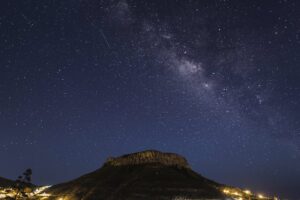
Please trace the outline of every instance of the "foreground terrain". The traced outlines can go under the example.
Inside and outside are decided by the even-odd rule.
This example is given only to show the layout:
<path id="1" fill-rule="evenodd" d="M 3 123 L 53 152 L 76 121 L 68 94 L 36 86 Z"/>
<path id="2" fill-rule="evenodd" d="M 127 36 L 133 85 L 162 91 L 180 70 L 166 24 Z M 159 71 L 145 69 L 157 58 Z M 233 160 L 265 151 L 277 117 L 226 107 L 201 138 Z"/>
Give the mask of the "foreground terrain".
<path id="1" fill-rule="evenodd" d="M 176 154 L 162 152 L 151 150 L 122 156 L 117 158 L 109 158 L 100 169 L 80 177 L 72 181 L 52 186 L 34 187 L 27 189 L 26 198 L 21 196 L 17 199 L 38 199 L 61 200 L 136 200 L 140 199 L 149 200 L 185 200 L 224 199 L 247 200 L 252 200 L 261 199 L 259 200 L 277 199 L 276 197 L 272 198 L 264 196 L 260 194 L 255 195 L 248 190 L 244 190 L 220 184 L 206 178 L 193 171 L 189 166 L 185 158 Z M 6 179 L 0 179 L 0 199 L 14 199 L 19 192 L 14 186 L 13 182 Z"/>

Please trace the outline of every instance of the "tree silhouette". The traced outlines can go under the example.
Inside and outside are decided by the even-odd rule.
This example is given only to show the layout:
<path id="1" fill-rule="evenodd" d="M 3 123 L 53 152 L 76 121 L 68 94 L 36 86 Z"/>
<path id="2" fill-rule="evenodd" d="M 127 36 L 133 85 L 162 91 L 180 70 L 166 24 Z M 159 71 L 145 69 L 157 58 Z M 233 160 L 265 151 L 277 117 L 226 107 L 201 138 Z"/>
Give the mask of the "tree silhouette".
<path id="1" fill-rule="evenodd" d="M 28 168 L 29 169 L 26 169 L 24 173 L 20 176 L 18 178 L 16 181 L 16 191 L 15 200 L 17 200 L 19 198 L 26 199 L 28 197 L 28 193 L 30 193 L 32 191 L 31 186 L 32 185 L 31 182 L 32 169 Z"/>

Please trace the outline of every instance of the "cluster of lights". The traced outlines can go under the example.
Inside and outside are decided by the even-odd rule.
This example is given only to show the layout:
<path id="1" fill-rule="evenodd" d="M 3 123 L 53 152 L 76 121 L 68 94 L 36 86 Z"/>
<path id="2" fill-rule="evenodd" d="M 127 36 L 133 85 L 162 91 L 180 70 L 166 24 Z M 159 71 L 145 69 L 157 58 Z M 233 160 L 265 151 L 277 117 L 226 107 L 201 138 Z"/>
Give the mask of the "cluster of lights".
<path id="1" fill-rule="evenodd" d="M 244 190 L 244 191 L 232 188 L 225 188 L 221 191 L 225 194 L 232 197 L 233 199 L 238 200 L 246 200 L 250 199 L 251 195 L 254 199 L 269 200 L 279 200 L 277 197 L 271 198 L 265 196 L 261 194 L 254 195 L 250 190 Z M 45 200 L 52 196 L 51 194 L 45 192 L 45 190 L 51 187 L 52 186 L 41 186 L 43 187 L 38 187 L 36 188 L 32 191 L 27 193 L 28 197 L 31 198 L 37 198 L 43 200 Z M 18 191 L 14 188 L 0 188 L 0 199 L 9 198 L 7 197 L 13 198 L 17 195 Z M 66 198 L 60 197 L 56 200 L 66 200 Z"/>
<path id="2" fill-rule="evenodd" d="M 42 187 L 38 187 L 33 190 L 34 191 L 26 192 L 29 198 L 38 198 L 42 200 L 44 200 L 49 199 L 47 198 L 51 196 L 51 194 L 43 192 L 47 189 L 52 186 L 44 186 Z M 18 191 L 14 188 L 0 188 L 0 199 L 9 198 L 15 198 L 17 195 Z"/>
<path id="3" fill-rule="evenodd" d="M 0 199 L 8 198 L 8 197 L 12 198 L 16 196 L 17 193 L 14 188 L 0 188 Z"/>
<path id="4" fill-rule="evenodd" d="M 252 199 L 251 197 L 253 197 L 253 199 L 269 200 L 280 200 L 276 197 L 272 198 L 264 196 L 265 195 L 259 194 L 255 195 L 249 190 L 244 190 L 244 191 L 232 188 L 225 188 L 221 191 L 223 191 L 223 193 L 229 196 L 233 197 L 233 199 L 238 200 L 245 200 Z"/>

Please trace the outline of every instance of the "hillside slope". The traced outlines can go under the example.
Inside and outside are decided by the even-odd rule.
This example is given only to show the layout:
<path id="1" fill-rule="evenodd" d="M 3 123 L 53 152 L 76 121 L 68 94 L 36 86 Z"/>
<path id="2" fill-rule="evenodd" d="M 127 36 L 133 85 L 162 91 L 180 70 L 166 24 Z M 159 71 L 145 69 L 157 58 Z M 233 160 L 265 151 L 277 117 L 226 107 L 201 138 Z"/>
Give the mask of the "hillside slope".
<path id="1" fill-rule="evenodd" d="M 15 185 L 15 182 L 11 180 L 4 178 L 0 177 L 0 187 L 4 187 L 2 188 L 7 187 L 11 187 Z"/>
<path id="2" fill-rule="evenodd" d="M 223 199 L 223 195 L 218 188 L 222 185 L 203 177 L 190 169 L 185 159 L 179 155 L 154 151 L 146 151 L 127 155 L 117 158 L 109 158 L 102 168 L 72 181 L 54 186 L 45 191 L 52 194 L 53 198 L 60 197 L 68 199 L 95 200 L 115 200 L 160 199 L 210 199 Z"/>

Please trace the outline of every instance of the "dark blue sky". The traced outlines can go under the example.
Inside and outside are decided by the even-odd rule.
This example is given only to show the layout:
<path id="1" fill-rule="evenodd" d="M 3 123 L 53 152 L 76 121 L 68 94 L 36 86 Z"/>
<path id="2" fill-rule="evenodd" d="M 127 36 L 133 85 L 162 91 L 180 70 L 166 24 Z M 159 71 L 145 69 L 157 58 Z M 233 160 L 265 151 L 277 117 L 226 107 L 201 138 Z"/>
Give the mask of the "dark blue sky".
<path id="1" fill-rule="evenodd" d="M 33 182 L 40 184 L 52 184 L 68 180 L 100 167 L 107 157 L 148 149 L 154 149 L 182 154 L 188 159 L 193 169 L 205 176 L 219 182 L 299 200 L 300 172 L 300 6 L 297 0 L 236 1 L 222 0 L 218 1 L 206 0 L 201 1 L 149 0 L 52 0 L 48 1 L 26 0 L 5 0 L 0 2 L 0 140 L 1 176 L 14 179 L 27 167 L 33 168 Z"/>

